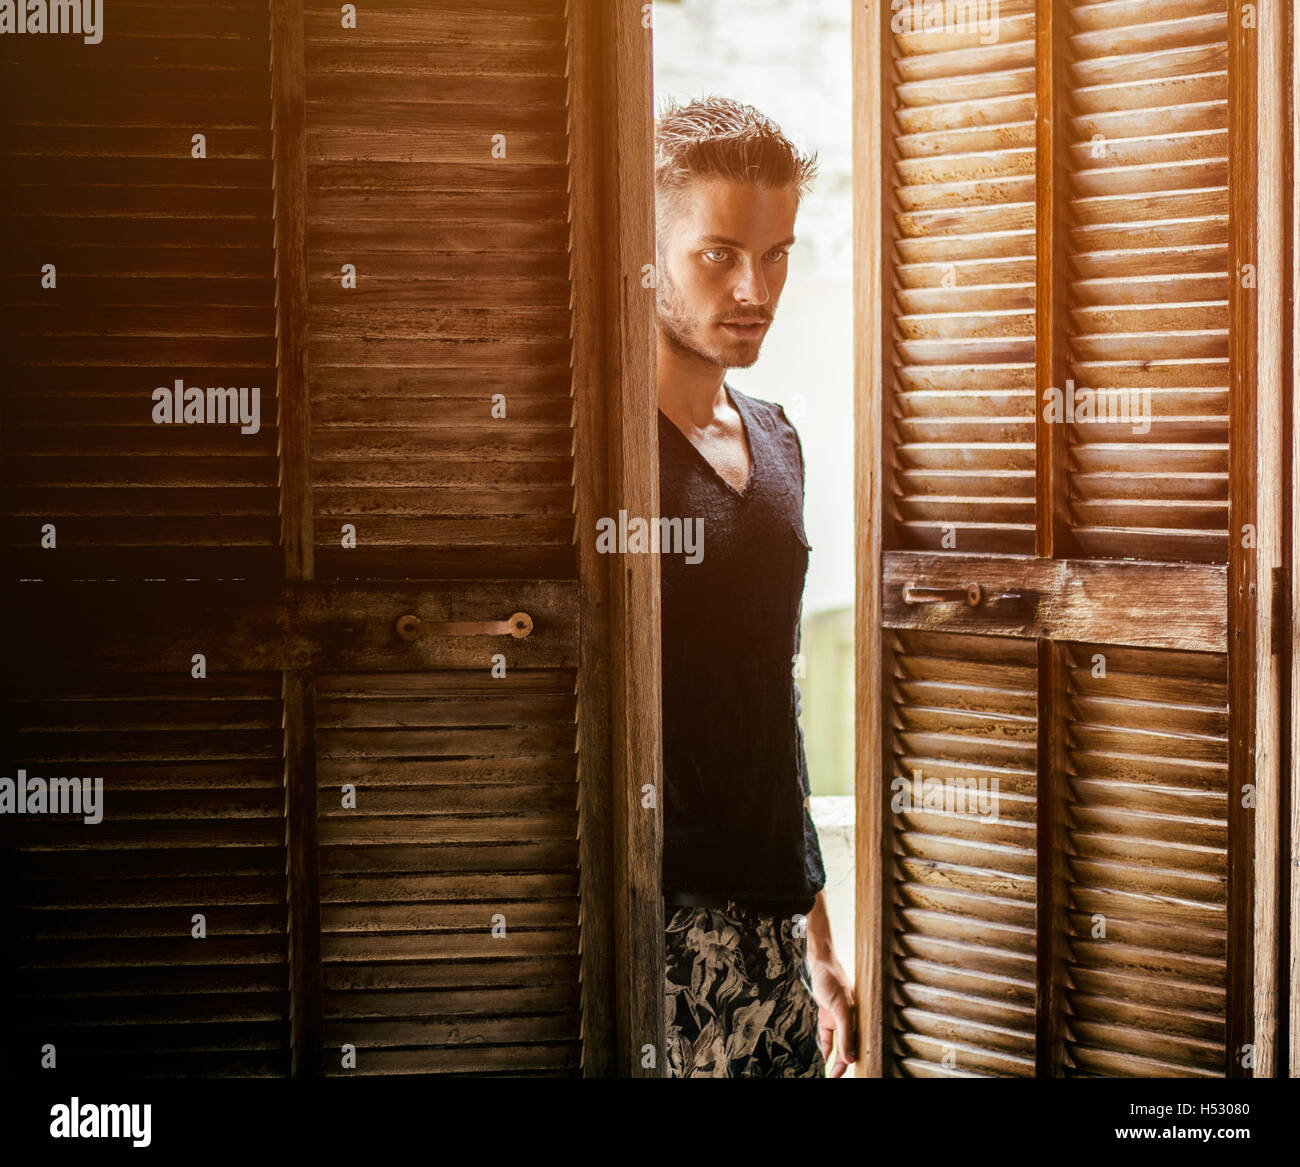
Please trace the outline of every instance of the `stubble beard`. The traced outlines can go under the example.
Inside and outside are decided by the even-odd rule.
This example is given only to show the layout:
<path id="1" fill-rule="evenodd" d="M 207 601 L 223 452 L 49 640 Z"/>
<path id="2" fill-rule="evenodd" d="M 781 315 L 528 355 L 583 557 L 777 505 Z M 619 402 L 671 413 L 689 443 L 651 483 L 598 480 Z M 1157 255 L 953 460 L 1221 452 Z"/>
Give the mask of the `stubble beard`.
<path id="1" fill-rule="evenodd" d="M 657 288 L 656 303 L 658 324 L 668 343 L 679 351 L 696 357 L 720 368 L 748 368 L 755 364 L 759 355 L 759 346 L 750 347 L 742 342 L 725 348 L 709 347 L 702 338 L 704 328 L 699 319 L 691 315 L 668 277 L 662 274 Z"/>

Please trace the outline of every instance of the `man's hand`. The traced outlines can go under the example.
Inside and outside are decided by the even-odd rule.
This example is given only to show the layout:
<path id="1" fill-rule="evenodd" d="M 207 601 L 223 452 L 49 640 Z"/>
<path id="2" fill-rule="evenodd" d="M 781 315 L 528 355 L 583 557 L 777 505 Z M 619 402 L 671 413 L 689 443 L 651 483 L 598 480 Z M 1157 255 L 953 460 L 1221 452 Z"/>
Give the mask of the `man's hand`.
<path id="1" fill-rule="evenodd" d="M 823 894 L 819 892 L 814 909 L 808 918 L 808 963 L 814 998 L 818 1005 L 819 1046 L 828 1066 L 827 1076 L 833 1078 L 843 1076 L 849 1064 L 856 1061 L 856 1012 L 852 979 L 847 974 L 834 954 Z M 832 1045 L 836 1059 L 831 1063 Z"/>

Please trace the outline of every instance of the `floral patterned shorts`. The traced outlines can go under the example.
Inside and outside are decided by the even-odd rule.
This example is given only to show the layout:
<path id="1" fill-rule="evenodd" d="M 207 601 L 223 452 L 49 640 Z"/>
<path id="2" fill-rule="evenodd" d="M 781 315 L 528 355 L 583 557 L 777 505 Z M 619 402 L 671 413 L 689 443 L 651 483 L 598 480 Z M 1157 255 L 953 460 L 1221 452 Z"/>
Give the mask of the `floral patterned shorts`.
<path id="1" fill-rule="evenodd" d="M 818 1043 L 818 1008 L 813 996 L 807 964 L 807 934 L 795 935 L 795 917 L 777 917 L 729 903 L 727 909 L 666 906 L 664 1003 L 668 1077 L 825 1077 L 825 1062 Z"/>

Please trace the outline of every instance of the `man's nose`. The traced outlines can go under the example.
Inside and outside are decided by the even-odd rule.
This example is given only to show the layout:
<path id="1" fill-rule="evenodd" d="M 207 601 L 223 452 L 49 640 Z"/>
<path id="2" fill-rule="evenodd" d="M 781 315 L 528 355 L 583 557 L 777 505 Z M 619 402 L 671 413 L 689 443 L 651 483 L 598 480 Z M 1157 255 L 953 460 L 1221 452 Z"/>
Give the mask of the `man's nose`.
<path id="1" fill-rule="evenodd" d="M 767 285 L 760 265 L 749 262 L 744 267 L 740 279 L 733 291 L 734 298 L 745 303 L 760 305 L 765 304 L 769 297 Z"/>

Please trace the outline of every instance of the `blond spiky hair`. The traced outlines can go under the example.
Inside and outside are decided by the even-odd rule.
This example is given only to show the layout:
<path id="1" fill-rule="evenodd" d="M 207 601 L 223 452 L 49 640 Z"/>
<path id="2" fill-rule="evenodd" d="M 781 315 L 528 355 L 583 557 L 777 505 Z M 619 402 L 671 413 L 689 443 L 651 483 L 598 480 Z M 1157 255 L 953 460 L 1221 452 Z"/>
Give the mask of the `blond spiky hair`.
<path id="1" fill-rule="evenodd" d="M 657 203 L 670 209 L 682 188 L 695 178 L 724 178 L 764 188 L 792 187 L 799 199 L 809 191 L 818 169 L 817 153 L 802 155 L 776 123 L 752 106 L 717 96 L 708 96 L 682 105 L 670 99 L 662 105 L 655 124 L 655 186 Z"/>

